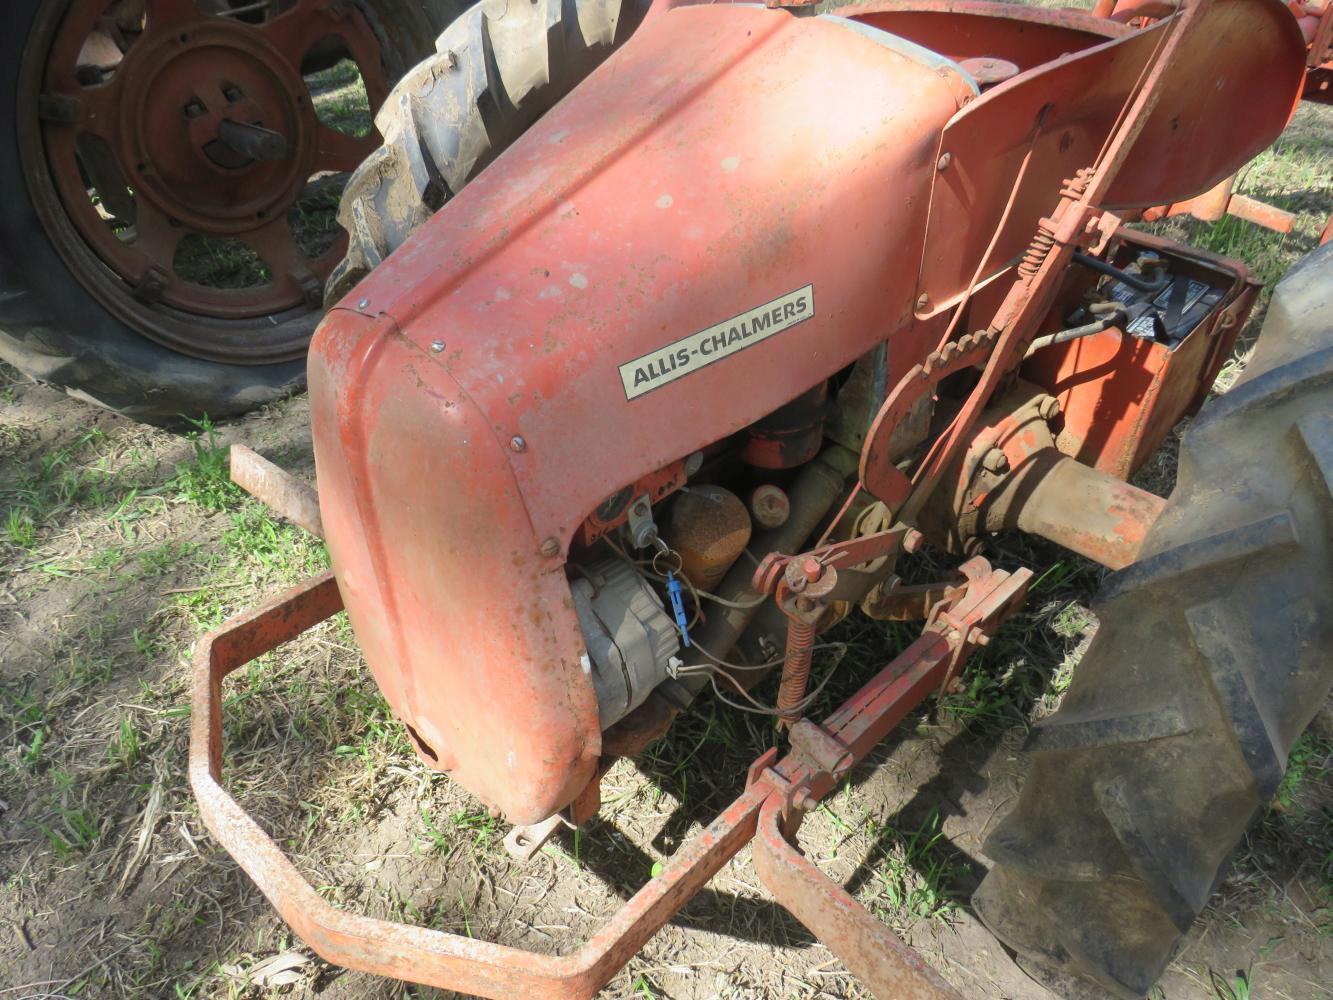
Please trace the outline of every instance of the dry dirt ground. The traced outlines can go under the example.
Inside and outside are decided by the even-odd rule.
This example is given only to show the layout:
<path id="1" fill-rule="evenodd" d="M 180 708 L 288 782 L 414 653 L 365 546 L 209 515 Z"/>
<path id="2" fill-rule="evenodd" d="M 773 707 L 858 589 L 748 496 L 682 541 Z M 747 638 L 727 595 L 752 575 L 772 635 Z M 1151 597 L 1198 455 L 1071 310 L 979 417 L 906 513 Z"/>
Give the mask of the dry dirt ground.
<path id="1" fill-rule="evenodd" d="M 299 398 L 223 428 L 182 436 L 134 424 L 0 368 L 0 1000 L 45 997 L 438 997 L 446 994 L 336 969 L 312 957 L 203 828 L 186 782 L 189 652 L 202 631 L 327 564 L 323 547 L 227 485 L 224 445 L 241 440 L 303 476 L 313 478 L 306 400 Z M 544 951 L 569 950 L 653 874 L 655 866 L 740 792 L 746 765 L 774 741 L 772 728 L 707 700 L 639 760 L 620 762 L 606 779 L 603 815 L 580 834 L 561 837 L 528 865 L 512 863 L 499 844 L 506 830 L 460 788 L 420 766 L 364 669 L 348 624 L 337 618 L 243 672 L 228 685 L 229 786 L 336 906 Z M 1031 722 L 1053 710 L 1097 623 L 1089 607 L 1103 572 L 1055 549 L 1015 540 L 991 551 L 1001 565 L 1035 565 L 1041 575 L 1025 612 L 967 669 L 965 691 L 919 712 L 805 824 L 805 850 L 907 938 L 968 997 L 1043 998 L 969 912 L 966 899 L 988 866 L 980 844 L 1017 793 L 1025 765 L 1019 749 Z M 1333 998 L 1333 713 L 1326 707 L 1295 753 L 1284 790 L 1242 845 L 1234 867 L 1156 991 L 1161 998 Z M 610 984 L 605 997 L 710 998 L 863 997 L 864 989 L 757 885 L 746 850 Z M 1311 245 L 1332 204 L 1329 113 L 1307 111 L 1246 177 L 1247 191 L 1302 213 L 1299 231 L 1283 240 L 1237 224 L 1174 226 L 1190 238 L 1253 260 L 1272 279 Z M 906 644 L 909 631 L 853 622 L 841 627 L 855 647 L 816 715 Z M 1142 475 L 1145 485 L 1170 490 L 1171 447 Z"/>

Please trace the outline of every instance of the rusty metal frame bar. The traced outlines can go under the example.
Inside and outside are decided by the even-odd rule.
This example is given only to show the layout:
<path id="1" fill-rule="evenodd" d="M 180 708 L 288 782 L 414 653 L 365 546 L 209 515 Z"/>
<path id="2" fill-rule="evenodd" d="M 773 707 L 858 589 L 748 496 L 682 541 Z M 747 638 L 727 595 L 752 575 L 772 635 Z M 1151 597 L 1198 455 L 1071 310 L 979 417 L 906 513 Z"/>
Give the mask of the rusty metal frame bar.
<path id="1" fill-rule="evenodd" d="M 324 534 L 317 492 L 312 488 L 283 469 L 242 444 L 233 444 L 230 449 L 230 475 L 233 482 L 271 508 L 274 512 L 314 535 L 323 539 Z"/>
<path id="2" fill-rule="evenodd" d="M 993 571 L 973 582 L 965 620 L 942 618 L 819 726 L 803 719 L 792 733 L 793 750 L 779 762 L 775 749 L 756 762 L 748 788 L 574 953 L 557 957 L 344 912 L 328 905 L 266 833 L 223 788 L 223 680 L 238 668 L 336 614 L 343 606 L 332 572 L 323 573 L 230 620 L 200 641 L 195 652 L 189 765 L 190 781 L 205 824 L 301 938 L 332 963 L 399 979 L 496 998 L 535 997 L 552 1000 L 589 999 L 758 832 L 756 860 L 765 883 L 784 906 L 815 931 L 878 996 L 958 1000 L 958 995 L 884 926 L 786 844 L 782 832 L 793 833 L 802 816 L 941 682 L 962 654 L 976 647 L 979 634 L 992 632 L 1024 599 L 1030 572 Z"/>

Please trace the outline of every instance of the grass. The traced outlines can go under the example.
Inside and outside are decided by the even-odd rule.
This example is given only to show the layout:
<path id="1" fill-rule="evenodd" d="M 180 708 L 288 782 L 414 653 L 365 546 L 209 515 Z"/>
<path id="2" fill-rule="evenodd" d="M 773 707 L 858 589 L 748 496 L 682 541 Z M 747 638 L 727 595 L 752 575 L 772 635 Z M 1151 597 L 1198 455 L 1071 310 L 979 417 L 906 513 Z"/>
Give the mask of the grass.
<path id="1" fill-rule="evenodd" d="M 1288 757 L 1286 774 L 1275 796 L 1275 805 L 1284 810 L 1290 810 L 1297 805 L 1298 794 L 1305 782 L 1316 774 L 1321 775 L 1333 765 L 1333 741 L 1311 731 L 1304 733 L 1293 747 Z"/>
<path id="2" fill-rule="evenodd" d="M 316 114 L 323 124 L 349 135 L 360 138 L 370 135 L 374 127 L 366 88 L 357 64 L 348 58 L 331 67 L 307 77 L 307 84 L 314 98 Z"/>
<path id="3" fill-rule="evenodd" d="M 887 919 L 899 923 L 903 918 L 947 921 L 958 908 L 957 875 L 955 862 L 939 849 L 944 840 L 939 813 L 932 811 L 915 829 L 901 830 L 890 824 L 868 823 L 875 860 L 875 876 L 881 887 Z"/>
<path id="4" fill-rule="evenodd" d="M 208 417 L 190 421 L 193 428 L 185 436 L 192 446 L 193 454 L 187 461 L 177 465 L 174 483 L 180 498 L 206 510 L 223 511 L 230 508 L 243 498 L 244 494 L 230 479 L 229 462 L 229 446 L 219 441 L 216 427 Z"/>

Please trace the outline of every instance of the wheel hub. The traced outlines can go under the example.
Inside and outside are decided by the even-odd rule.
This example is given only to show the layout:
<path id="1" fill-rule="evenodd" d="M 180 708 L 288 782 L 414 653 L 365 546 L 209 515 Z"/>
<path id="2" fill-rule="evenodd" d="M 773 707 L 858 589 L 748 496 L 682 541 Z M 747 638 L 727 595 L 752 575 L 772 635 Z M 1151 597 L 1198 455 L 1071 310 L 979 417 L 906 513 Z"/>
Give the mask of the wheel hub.
<path id="1" fill-rule="evenodd" d="M 326 177 L 351 171 L 376 147 L 376 138 L 352 136 L 320 121 L 305 73 L 346 59 L 355 64 L 373 110 L 387 95 L 379 40 L 359 8 L 349 0 L 273 0 L 268 5 L 226 0 L 69 0 L 62 13 L 50 15 L 47 56 L 30 78 L 39 94 L 36 128 L 19 136 L 25 159 L 46 169 L 33 172 L 34 204 L 72 271 L 108 309 L 151 339 L 180 352 L 209 360 L 259 364 L 301 357 L 322 303 L 323 284 L 345 250 L 345 237 L 334 233 Z M 322 194 L 313 239 L 307 210 L 312 190 Z"/>
<path id="2" fill-rule="evenodd" d="M 310 140 L 318 124 L 302 77 L 254 29 L 215 18 L 197 22 L 144 48 L 135 45 L 125 59 L 121 158 L 132 186 L 170 218 L 202 232 L 234 235 L 261 227 L 267 219 L 292 207 L 314 169 L 315 144 Z M 287 155 L 263 161 L 227 138 L 226 125 L 259 126 L 284 140 Z"/>

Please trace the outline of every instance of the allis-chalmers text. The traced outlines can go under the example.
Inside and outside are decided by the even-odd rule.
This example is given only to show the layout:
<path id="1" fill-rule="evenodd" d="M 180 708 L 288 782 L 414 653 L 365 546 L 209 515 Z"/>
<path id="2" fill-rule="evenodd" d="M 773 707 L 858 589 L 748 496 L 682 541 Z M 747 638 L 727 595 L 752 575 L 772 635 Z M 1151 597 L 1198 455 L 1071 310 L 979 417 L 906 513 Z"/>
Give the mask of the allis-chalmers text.
<path id="1" fill-rule="evenodd" d="M 621 365 L 619 371 L 626 399 L 632 400 L 807 320 L 814 315 L 813 284 L 801 288 Z"/>

